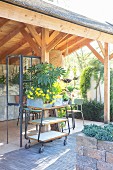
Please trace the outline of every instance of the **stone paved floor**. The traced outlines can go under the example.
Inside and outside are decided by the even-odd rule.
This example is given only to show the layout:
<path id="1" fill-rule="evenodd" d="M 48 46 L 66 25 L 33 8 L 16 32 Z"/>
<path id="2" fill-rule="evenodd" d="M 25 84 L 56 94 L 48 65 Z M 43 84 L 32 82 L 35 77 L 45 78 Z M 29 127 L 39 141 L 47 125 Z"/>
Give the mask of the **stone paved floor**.
<path id="1" fill-rule="evenodd" d="M 45 144 L 44 152 L 40 154 L 38 153 L 39 145 L 34 145 L 29 149 L 22 149 L 10 152 L 3 155 L 0 155 L 0 170 L 75 170 L 75 162 L 76 158 L 75 147 L 75 135 L 76 135 L 75 133 L 70 135 L 69 134 L 67 144 L 65 147 L 63 144 L 64 138 L 58 139 L 52 142 L 48 143 Z"/>

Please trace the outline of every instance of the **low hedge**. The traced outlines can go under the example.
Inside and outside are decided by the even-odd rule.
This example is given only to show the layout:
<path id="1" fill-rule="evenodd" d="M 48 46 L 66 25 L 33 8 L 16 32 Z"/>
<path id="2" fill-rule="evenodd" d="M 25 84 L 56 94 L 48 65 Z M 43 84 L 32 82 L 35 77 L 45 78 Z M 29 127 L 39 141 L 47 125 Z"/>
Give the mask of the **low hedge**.
<path id="1" fill-rule="evenodd" d="M 93 101 L 84 101 L 83 106 L 82 105 L 83 109 L 84 119 L 87 120 L 95 121 L 99 121 L 99 122 L 104 120 L 104 104 L 99 103 L 101 102 L 96 102 L 95 100 Z M 81 114 L 80 113 L 76 113 L 75 116 L 75 118 L 81 119 Z"/>
<path id="2" fill-rule="evenodd" d="M 113 124 L 108 124 L 103 127 L 102 126 L 98 126 L 93 124 L 94 125 L 84 125 L 84 128 L 82 132 L 86 135 L 92 137 L 94 137 L 99 140 L 108 141 L 113 141 Z"/>

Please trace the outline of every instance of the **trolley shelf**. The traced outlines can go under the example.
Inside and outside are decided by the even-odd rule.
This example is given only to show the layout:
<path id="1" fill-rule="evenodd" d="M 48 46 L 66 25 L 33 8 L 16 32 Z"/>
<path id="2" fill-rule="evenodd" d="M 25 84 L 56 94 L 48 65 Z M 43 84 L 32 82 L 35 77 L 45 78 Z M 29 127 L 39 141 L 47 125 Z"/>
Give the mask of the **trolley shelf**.
<path id="1" fill-rule="evenodd" d="M 40 137 L 39 142 L 46 142 L 50 141 L 63 137 L 68 136 L 68 133 L 66 133 L 55 131 L 48 131 L 50 132 L 45 132 L 40 134 Z M 38 142 L 38 135 L 29 136 L 28 134 L 28 138 L 32 140 L 37 140 Z"/>
<path id="2" fill-rule="evenodd" d="M 49 117 L 47 118 L 43 118 L 42 125 L 46 125 L 58 123 L 62 122 L 66 122 L 67 120 L 67 118 L 63 118 L 53 117 Z M 36 119 L 29 122 L 29 123 L 33 124 L 38 125 L 41 123 L 41 119 Z"/>

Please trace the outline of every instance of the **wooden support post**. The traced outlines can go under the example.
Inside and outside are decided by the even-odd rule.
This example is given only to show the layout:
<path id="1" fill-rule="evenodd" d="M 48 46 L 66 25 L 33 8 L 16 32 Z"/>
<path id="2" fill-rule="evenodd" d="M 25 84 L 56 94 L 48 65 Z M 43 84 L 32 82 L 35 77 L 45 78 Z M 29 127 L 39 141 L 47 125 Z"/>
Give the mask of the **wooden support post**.
<path id="1" fill-rule="evenodd" d="M 41 62 L 45 62 L 49 63 L 49 52 L 47 52 L 47 42 L 49 38 L 49 30 L 45 28 L 42 28 L 42 51 Z"/>
<path id="2" fill-rule="evenodd" d="M 105 43 L 105 50 L 104 65 L 104 123 L 109 123 L 110 119 L 110 71 L 109 60 L 108 47 L 108 43 Z"/>

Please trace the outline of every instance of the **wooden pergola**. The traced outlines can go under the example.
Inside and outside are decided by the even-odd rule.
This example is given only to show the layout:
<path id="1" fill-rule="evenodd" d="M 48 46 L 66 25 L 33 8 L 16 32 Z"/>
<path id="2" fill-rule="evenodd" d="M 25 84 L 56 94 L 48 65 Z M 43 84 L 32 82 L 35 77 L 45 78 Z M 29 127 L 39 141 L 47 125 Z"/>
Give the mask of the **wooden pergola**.
<path id="1" fill-rule="evenodd" d="M 75 51 L 83 47 L 83 46 L 87 46 L 93 53 L 104 65 L 104 122 L 107 123 L 110 121 L 110 76 L 109 61 L 113 58 L 113 54 L 109 54 L 109 43 L 113 43 L 113 29 L 109 25 L 96 22 L 82 16 L 79 16 L 85 21 L 80 20 L 78 21 L 76 14 L 71 14 L 73 13 L 68 11 L 67 17 L 70 13 L 71 15 L 76 17 L 72 20 L 61 15 L 64 9 L 59 8 L 60 12 L 60 15 L 52 16 L 51 11 L 49 12 L 45 9 L 47 4 L 47 9 L 51 7 L 55 10 L 55 7 L 44 2 L 44 4 L 39 0 L 37 3 L 33 0 L 35 5 L 40 5 L 34 8 L 30 1 L 26 2 L 29 4 L 26 4 L 25 0 L 20 0 L 16 1 L 12 0 L 5 0 L 0 2 L 0 64 L 5 64 L 6 56 L 10 54 L 16 54 L 31 55 L 33 50 L 35 56 L 41 56 L 42 62 L 49 61 L 49 52 L 53 49 L 60 50 L 64 55 L 68 44 L 68 55 Z M 100 49 L 102 53 L 102 55 L 99 54 L 90 43 L 93 41 L 97 41 Z M 45 7 L 40 10 L 39 8 L 41 5 Z M 14 62 L 12 59 L 12 63 Z M 88 24 L 89 21 L 89 26 Z M 67 41 L 68 38 L 68 43 Z"/>

